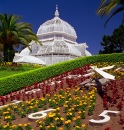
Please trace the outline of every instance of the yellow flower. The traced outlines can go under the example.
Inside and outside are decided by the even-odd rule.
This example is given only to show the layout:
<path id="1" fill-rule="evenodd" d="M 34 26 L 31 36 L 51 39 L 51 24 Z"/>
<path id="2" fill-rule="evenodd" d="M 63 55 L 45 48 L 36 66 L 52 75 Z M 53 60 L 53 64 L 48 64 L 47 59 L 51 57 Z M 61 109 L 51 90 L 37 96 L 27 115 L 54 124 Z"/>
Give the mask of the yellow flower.
<path id="1" fill-rule="evenodd" d="M 24 124 L 25 128 L 27 125 L 28 124 Z"/>
<path id="2" fill-rule="evenodd" d="M 9 122 L 5 125 L 9 126 L 11 124 Z"/>
<path id="3" fill-rule="evenodd" d="M 38 121 L 40 120 L 36 120 L 36 123 L 40 122 Z"/>
<path id="4" fill-rule="evenodd" d="M 55 121 L 59 120 L 58 116 L 57 118 L 56 116 Z"/>
<path id="5" fill-rule="evenodd" d="M 60 119 L 63 121 L 65 119 L 61 117 Z"/>
<path id="6" fill-rule="evenodd" d="M 50 127 L 51 126 L 47 126 L 48 130 Z"/>
<path id="7" fill-rule="evenodd" d="M 66 114 L 68 115 L 72 115 L 72 113 L 70 112 L 68 113 Z"/>
<path id="8" fill-rule="evenodd" d="M 42 125 L 38 126 L 41 128 L 42 128 Z"/>
<path id="9" fill-rule="evenodd" d="M 18 126 L 22 126 L 22 124 L 18 124 Z"/>
<path id="10" fill-rule="evenodd" d="M 78 114 L 81 114 L 81 111 L 79 111 Z"/>
<path id="11" fill-rule="evenodd" d="M 8 114 L 8 112 L 3 112 L 4 115 Z"/>
<path id="12" fill-rule="evenodd" d="M 94 97 L 90 96 L 91 99 Z"/>
<path id="13" fill-rule="evenodd" d="M 63 128 L 59 128 L 59 130 L 65 130 Z"/>
<path id="14" fill-rule="evenodd" d="M 80 128 L 80 126 L 76 126 L 76 128 Z"/>
<path id="15" fill-rule="evenodd" d="M 76 121 L 77 118 L 73 118 L 73 121 Z"/>
<path id="16" fill-rule="evenodd" d="M 57 101 L 53 100 L 51 101 L 55 102 Z"/>
<path id="17" fill-rule="evenodd" d="M 83 93 L 85 91 L 81 90 L 79 91 Z"/>
<path id="18" fill-rule="evenodd" d="M 69 120 L 65 121 L 65 123 L 66 125 L 70 123 L 71 121 L 72 120 Z"/>
<path id="19" fill-rule="evenodd" d="M 30 106 L 30 109 L 33 109 L 33 106 Z"/>
<path id="20" fill-rule="evenodd" d="M 45 118 L 47 117 L 43 117 L 43 120 L 47 119 Z"/>
<path id="21" fill-rule="evenodd" d="M 28 104 L 28 101 L 25 102 Z"/>
<path id="22" fill-rule="evenodd" d="M 62 106 L 66 108 L 69 106 L 67 105 Z"/>
<path id="23" fill-rule="evenodd" d="M 57 114 L 53 113 L 53 117 L 57 116 L 55 115 Z"/>
<path id="24" fill-rule="evenodd" d="M 7 116 L 5 116 L 4 118 L 6 121 L 7 117 Z"/>
<path id="25" fill-rule="evenodd" d="M 4 125 L 3 128 L 6 128 L 7 126 L 8 125 Z"/>
<path id="26" fill-rule="evenodd" d="M 59 111 L 60 109 L 61 108 L 57 108 L 55 109 Z"/>
<path id="27" fill-rule="evenodd" d="M 24 114 L 23 110 L 21 113 Z"/>
<path id="28" fill-rule="evenodd" d="M 17 108 L 17 106 L 14 106 L 14 108 Z"/>
<path id="29" fill-rule="evenodd" d="M 71 110 L 74 110 L 74 108 L 71 108 Z"/>
<path id="30" fill-rule="evenodd" d="M 10 116 L 6 117 L 9 119 L 10 119 Z"/>
<path id="31" fill-rule="evenodd" d="M 48 117 L 52 118 L 53 116 L 53 114 L 49 114 Z"/>
<path id="32" fill-rule="evenodd" d="M 82 117 L 78 116 L 76 117 L 79 119 Z"/>
<path id="33" fill-rule="evenodd" d="M 82 106 L 82 102 L 78 105 Z"/>
<path id="34" fill-rule="evenodd" d="M 56 96 L 56 93 L 54 93 L 54 96 Z"/>
<path id="35" fill-rule="evenodd" d="M 11 127 L 12 129 L 16 127 L 16 125 L 12 125 Z"/>
<path id="36" fill-rule="evenodd" d="M 46 99 L 43 97 L 40 99 L 43 101 Z"/>
<path id="37" fill-rule="evenodd" d="M 54 128 L 55 127 L 54 124 L 50 124 L 50 126 Z"/>
<path id="38" fill-rule="evenodd" d="M 65 124 L 68 124 L 68 121 L 65 121 Z"/>
<path id="39" fill-rule="evenodd" d="M 65 103 L 68 103 L 68 101 L 65 101 Z"/>
<path id="40" fill-rule="evenodd" d="M 50 94 L 46 94 L 46 96 L 50 97 Z"/>
<path id="41" fill-rule="evenodd" d="M 7 108 L 8 111 L 10 111 L 10 108 Z"/>
<path id="42" fill-rule="evenodd" d="M 82 124 L 83 129 L 86 125 L 84 124 Z"/>
<path id="43" fill-rule="evenodd" d="M 34 104 L 33 103 L 29 104 L 33 106 Z"/>

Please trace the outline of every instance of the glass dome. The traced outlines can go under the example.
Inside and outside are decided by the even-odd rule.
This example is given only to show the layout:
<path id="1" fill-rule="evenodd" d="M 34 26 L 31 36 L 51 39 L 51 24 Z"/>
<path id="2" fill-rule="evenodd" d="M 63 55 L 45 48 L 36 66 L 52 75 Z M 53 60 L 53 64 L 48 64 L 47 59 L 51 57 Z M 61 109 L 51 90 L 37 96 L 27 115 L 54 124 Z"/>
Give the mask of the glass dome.
<path id="1" fill-rule="evenodd" d="M 56 8 L 55 17 L 52 19 L 47 21 L 40 26 L 37 32 L 37 35 L 53 34 L 57 33 L 58 34 L 64 34 L 68 36 L 72 36 L 71 37 L 76 39 L 77 37 L 76 33 L 73 27 L 69 24 L 63 20 L 59 18 L 59 15 L 58 8 Z"/>
<path id="2" fill-rule="evenodd" d="M 82 56 L 81 55 L 81 52 L 71 44 L 67 43 L 63 41 L 56 41 L 49 44 L 50 43 L 48 43 L 41 47 L 41 48 L 37 53 L 37 55 L 42 54 L 64 54 L 62 55 L 67 54 L 74 55 L 78 57 Z"/>

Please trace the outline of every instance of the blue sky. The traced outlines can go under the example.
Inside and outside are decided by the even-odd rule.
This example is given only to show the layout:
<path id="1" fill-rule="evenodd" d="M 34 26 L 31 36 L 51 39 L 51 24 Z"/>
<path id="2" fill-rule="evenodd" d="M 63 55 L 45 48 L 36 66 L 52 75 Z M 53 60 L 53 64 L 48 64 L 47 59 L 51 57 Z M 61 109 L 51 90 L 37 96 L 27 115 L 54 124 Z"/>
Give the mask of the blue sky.
<path id="1" fill-rule="evenodd" d="M 33 30 L 36 34 L 39 27 L 39 26 L 48 20 L 52 19 L 54 16 L 56 5 L 58 5 L 59 15 L 60 18 L 67 22 L 72 26 L 73 26 L 77 34 L 77 42 L 80 43 L 86 42 L 89 47 L 88 49 L 93 55 L 98 54 L 100 49 L 103 47 L 99 44 L 102 40 L 103 35 L 112 35 L 113 29 L 118 28 L 122 21 L 122 15 L 121 13 L 113 17 L 108 23 L 106 28 L 104 28 L 104 23 L 107 18 L 107 17 L 102 18 L 98 15 L 96 15 L 96 11 L 98 8 L 100 4 L 101 0 L 95 0 L 91 1 L 85 0 L 0 0 L 0 13 L 4 13 L 11 14 L 21 15 L 22 17 L 21 21 L 25 22 L 30 23 L 33 25 Z"/>

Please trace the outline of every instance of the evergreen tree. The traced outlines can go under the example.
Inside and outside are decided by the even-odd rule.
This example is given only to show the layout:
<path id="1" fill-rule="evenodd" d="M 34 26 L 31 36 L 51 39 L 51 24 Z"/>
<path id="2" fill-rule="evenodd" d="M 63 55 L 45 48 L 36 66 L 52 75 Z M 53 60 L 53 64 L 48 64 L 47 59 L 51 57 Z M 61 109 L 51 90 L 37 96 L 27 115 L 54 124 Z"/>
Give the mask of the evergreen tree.
<path id="1" fill-rule="evenodd" d="M 102 40 L 104 41 L 100 43 L 102 44 L 100 45 L 102 45 L 104 50 L 100 50 L 99 53 L 101 54 L 116 53 L 120 53 L 124 51 L 124 25 L 121 25 L 120 27 L 114 30 L 112 36 L 108 36 L 104 35 Z"/>

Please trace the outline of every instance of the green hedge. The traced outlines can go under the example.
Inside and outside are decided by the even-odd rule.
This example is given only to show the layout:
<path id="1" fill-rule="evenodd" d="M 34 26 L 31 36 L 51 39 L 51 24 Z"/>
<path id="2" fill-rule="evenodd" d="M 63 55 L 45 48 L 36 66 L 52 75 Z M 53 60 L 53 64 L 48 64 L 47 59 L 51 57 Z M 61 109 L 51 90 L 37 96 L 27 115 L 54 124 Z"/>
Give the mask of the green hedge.
<path id="1" fill-rule="evenodd" d="M 0 80 L 0 95 L 4 95 L 17 90 L 21 89 L 25 86 L 31 85 L 35 82 L 40 82 L 48 78 L 50 78 L 54 76 L 58 75 L 66 71 L 68 71 L 72 70 L 76 68 L 78 68 L 86 64 L 90 64 L 96 62 L 119 62 L 124 61 L 124 53 L 118 53 L 116 54 L 112 54 L 91 56 L 78 58 L 73 60 L 67 61 L 52 65 L 37 69 L 26 72 L 20 74 L 16 74 L 8 77 L 2 78 Z"/>
<path id="2" fill-rule="evenodd" d="M 124 61 L 124 53 L 115 53 L 111 54 L 102 54 L 90 57 L 87 57 L 87 61 L 88 63 L 101 62 L 119 62 Z"/>

